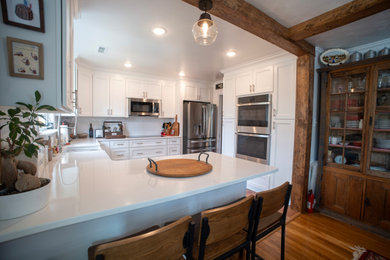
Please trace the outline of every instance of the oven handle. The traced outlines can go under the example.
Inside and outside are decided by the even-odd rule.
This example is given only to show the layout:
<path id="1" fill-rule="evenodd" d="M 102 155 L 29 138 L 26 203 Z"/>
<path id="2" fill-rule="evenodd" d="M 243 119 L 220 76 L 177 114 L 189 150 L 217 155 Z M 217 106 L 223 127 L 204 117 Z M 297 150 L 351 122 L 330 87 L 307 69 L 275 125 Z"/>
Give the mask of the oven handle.
<path id="1" fill-rule="evenodd" d="M 247 133 L 235 133 L 238 135 L 247 136 L 256 137 L 263 138 L 267 138 L 267 139 L 271 137 L 268 135 L 251 134 Z"/>
<path id="2" fill-rule="evenodd" d="M 272 103 L 270 102 L 260 102 L 256 103 L 251 103 L 239 104 L 235 105 L 238 107 L 245 106 L 262 105 L 268 105 Z"/>

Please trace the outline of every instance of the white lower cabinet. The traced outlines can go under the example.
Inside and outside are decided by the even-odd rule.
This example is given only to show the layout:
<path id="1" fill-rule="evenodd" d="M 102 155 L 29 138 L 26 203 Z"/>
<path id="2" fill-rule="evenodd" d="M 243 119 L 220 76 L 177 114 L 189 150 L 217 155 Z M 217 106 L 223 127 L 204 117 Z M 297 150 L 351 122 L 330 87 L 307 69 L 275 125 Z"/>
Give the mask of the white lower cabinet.
<path id="1" fill-rule="evenodd" d="M 275 187 L 280 185 L 287 181 L 291 183 L 292 181 L 292 169 L 293 165 L 294 145 L 294 140 L 295 120 L 274 120 L 271 133 L 271 144 L 270 161 L 270 165 L 278 168 L 278 172 L 273 175 L 273 180 L 271 183 L 271 187 Z"/>
<path id="2" fill-rule="evenodd" d="M 235 142 L 236 138 L 235 133 L 235 119 L 233 118 L 223 118 L 222 135 L 222 154 L 233 157 L 235 157 Z"/>
<path id="3" fill-rule="evenodd" d="M 110 154 L 110 158 L 111 156 L 112 160 L 123 160 L 130 159 L 130 155 L 129 150 L 130 149 L 124 148 L 120 149 L 111 149 Z"/>
<path id="4" fill-rule="evenodd" d="M 113 140 L 104 140 L 100 141 L 101 147 L 105 150 L 112 160 L 120 160 L 137 159 L 151 157 L 155 157 L 171 155 L 177 155 L 181 154 L 181 137 L 174 138 L 170 138 L 162 137 L 160 138 L 137 139 L 133 140 L 129 139 Z"/>

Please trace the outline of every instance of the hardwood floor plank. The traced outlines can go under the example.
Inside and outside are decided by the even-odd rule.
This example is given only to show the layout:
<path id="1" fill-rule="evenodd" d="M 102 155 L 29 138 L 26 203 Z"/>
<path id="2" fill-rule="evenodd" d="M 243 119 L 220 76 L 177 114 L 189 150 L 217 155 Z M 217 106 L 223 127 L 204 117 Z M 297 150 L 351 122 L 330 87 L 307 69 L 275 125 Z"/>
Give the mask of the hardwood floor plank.
<path id="1" fill-rule="evenodd" d="M 307 259 L 352 259 L 353 246 L 360 246 L 374 251 L 390 259 L 390 239 L 371 233 L 346 223 L 339 221 L 318 213 L 312 214 L 301 214 L 287 224 L 286 233 L 286 247 L 285 251 L 286 259 L 296 260 Z M 280 259 L 280 240 L 281 232 L 280 229 L 260 241 L 259 240 L 256 247 L 257 252 L 265 259 L 269 260 L 276 259 Z"/>

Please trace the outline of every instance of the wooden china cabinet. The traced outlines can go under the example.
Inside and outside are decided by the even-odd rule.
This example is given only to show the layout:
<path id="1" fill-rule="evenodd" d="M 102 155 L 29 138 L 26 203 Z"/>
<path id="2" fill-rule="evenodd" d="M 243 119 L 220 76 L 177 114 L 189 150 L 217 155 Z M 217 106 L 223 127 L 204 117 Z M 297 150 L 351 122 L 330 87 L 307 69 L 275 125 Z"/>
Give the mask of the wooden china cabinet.
<path id="1" fill-rule="evenodd" d="M 321 84 L 321 102 L 319 164 L 322 172 L 320 206 L 342 215 L 356 219 L 368 224 L 390 231 L 390 56 L 385 56 L 359 62 L 319 69 Z"/>

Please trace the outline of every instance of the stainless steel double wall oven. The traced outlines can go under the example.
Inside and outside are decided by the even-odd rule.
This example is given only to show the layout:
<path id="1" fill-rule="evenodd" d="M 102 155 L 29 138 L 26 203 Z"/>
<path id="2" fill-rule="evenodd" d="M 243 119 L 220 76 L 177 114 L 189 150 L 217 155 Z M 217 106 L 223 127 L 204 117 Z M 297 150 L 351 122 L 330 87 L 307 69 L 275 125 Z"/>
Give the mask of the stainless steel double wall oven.
<path id="1" fill-rule="evenodd" d="M 271 124 L 271 94 L 264 94 L 262 95 L 257 95 L 241 97 L 238 97 L 237 102 L 237 129 L 236 156 L 245 159 L 267 164 L 269 163 L 270 144 Z"/>

